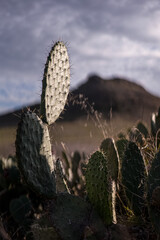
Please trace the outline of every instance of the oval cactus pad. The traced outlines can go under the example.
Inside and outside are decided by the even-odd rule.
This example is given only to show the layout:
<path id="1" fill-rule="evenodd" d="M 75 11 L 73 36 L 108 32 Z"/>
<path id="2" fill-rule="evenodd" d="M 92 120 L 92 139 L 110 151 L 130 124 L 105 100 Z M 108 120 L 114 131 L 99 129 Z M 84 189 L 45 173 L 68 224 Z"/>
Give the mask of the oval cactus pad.
<path id="1" fill-rule="evenodd" d="M 44 71 L 43 79 L 43 83 L 41 99 L 41 116 L 43 121 L 49 124 L 50 124 L 54 123 L 59 116 L 62 111 L 63 111 L 67 98 L 69 92 L 70 80 L 70 72 L 69 59 L 66 46 L 65 46 L 63 42 L 57 42 L 52 48 L 47 59 L 47 60 Z"/>
<path id="2" fill-rule="evenodd" d="M 48 129 L 46 125 L 42 123 L 41 119 L 33 112 L 28 112 L 23 114 L 20 122 L 18 126 L 16 140 L 16 153 L 18 161 L 19 168 L 22 174 L 24 179 L 32 189 L 40 195 L 50 198 L 54 197 L 56 190 L 54 172 L 53 173 L 54 168 L 51 149 L 50 139 Z"/>

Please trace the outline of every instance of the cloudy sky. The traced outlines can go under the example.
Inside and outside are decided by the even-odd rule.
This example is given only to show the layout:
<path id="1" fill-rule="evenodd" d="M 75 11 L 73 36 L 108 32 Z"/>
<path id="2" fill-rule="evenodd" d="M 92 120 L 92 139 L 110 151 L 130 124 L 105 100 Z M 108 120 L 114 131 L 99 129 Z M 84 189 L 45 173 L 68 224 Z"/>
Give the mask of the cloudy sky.
<path id="1" fill-rule="evenodd" d="M 71 87 L 74 88 L 87 78 L 88 74 L 95 73 L 103 77 L 108 78 L 114 76 L 122 76 L 138 83 L 154 94 L 160 96 L 160 0 L 54 0 L 0 0 L 0 113 L 8 111 L 23 105 L 27 105 L 40 99 L 41 89 L 41 81 L 43 74 L 43 69 L 48 53 L 53 42 L 58 40 L 62 40 L 67 43 L 71 65 Z"/>

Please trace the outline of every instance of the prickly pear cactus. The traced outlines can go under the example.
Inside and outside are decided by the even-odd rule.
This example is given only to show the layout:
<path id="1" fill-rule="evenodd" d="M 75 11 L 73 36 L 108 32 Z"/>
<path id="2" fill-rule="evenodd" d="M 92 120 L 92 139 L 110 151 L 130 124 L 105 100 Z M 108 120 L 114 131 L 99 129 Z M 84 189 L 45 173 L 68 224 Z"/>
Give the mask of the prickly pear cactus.
<path id="1" fill-rule="evenodd" d="M 101 144 L 100 149 L 103 153 L 105 157 L 106 157 L 108 170 L 111 175 L 112 179 L 115 179 L 113 180 L 117 181 L 119 172 L 119 158 L 116 146 L 115 145 L 114 140 L 112 138 L 108 138 L 104 140 Z"/>
<path id="2" fill-rule="evenodd" d="M 67 50 L 63 42 L 57 42 L 52 48 L 47 59 L 46 65 L 45 66 L 43 78 L 43 83 L 41 99 L 41 112 L 42 120 L 50 125 L 51 124 L 56 121 L 63 109 L 66 102 L 69 91 L 70 79 L 70 72 L 69 59 L 68 55 Z"/>
<path id="3" fill-rule="evenodd" d="M 50 139 L 48 129 L 46 125 L 42 123 L 41 119 L 33 112 L 28 112 L 23 114 L 20 122 L 18 126 L 16 140 L 16 152 L 18 163 L 19 169 L 20 169 L 24 179 L 32 189 L 36 191 L 40 195 L 50 198 L 54 197 L 56 192 L 55 185 L 54 166 L 52 157 Z"/>
<path id="4" fill-rule="evenodd" d="M 116 145 L 119 157 L 120 163 L 120 170 L 122 166 L 122 162 L 125 151 L 128 143 L 128 140 L 125 138 L 120 138 L 122 139 L 118 139 L 116 142 Z"/>
<path id="5" fill-rule="evenodd" d="M 122 176 L 122 182 L 129 204 L 129 206 L 133 211 L 135 215 L 140 215 L 142 212 L 144 207 L 145 199 L 144 201 L 145 185 L 146 173 L 144 161 L 140 151 L 136 144 L 133 142 L 128 142 L 128 145 L 125 151 L 122 163 L 122 170 L 121 168 Z"/>
<path id="6" fill-rule="evenodd" d="M 149 213 L 151 221 L 155 228 L 158 233 L 160 234 L 160 211 L 159 213 L 160 205 L 160 150 L 156 155 L 152 163 L 151 168 L 149 172 L 148 179 L 148 195 L 147 193 L 148 205 Z"/>
<path id="7" fill-rule="evenodd" d="M 116 222 L 115 203 L 116 186 L 115 181 L 113 181 L 108 172 L 107 164 L 106 159 L 102 153 L 98 151 L 93 154 L 89 160 L 86 171 L 85 175 L 86 183 L 86 188 L 88 196 L 89 199 L 91 203 L 95 208 L 106 224 L 112 224 L 110 223 Z"/>
<path id="8" fill-rule="evenodd" d="M 62 165 L 59 159 L 56 160 L 55 168 L 55 172 L 56 186 L 56 193 L 66 193 L 64 192 L 68 193 L 70 192 L 68 188 L 67 184 L 64 177 Z"/>

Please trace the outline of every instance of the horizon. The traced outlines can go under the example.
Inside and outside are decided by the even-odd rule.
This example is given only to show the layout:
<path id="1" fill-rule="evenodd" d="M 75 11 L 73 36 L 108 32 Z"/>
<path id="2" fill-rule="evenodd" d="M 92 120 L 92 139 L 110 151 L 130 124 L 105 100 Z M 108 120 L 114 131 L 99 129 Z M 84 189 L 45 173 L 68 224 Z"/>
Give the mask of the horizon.
<path id="1" fill-rule="evenodd" d="M 153 93 L 149 91 L 143 86 L 137 82 L 130 79 L 126 79 L 125 77 L 121 76 L 112 76 L 109 78 L 104 78 L 101 76 L 95 73 L 91 73 L 89 74 L 88 74 L 85 80 L 81 82 L 80 83 L 80 84 L 75 87 L 71 89 L 70 88 L 70 92 L 71 92 L 77 89 L 82 85 L 86 83 L 88 82 L 86 81 L 88 81 L 90 77 L 96 76 L 102 78 L 104 81 L 113 80 L 117 78 L 118 79 L 120 79 L 131 82 L 132 83 L 136 84 L 141 87 L 143 87 L 145 91 L 146 91 L 152 95 L 156 97 L 159 97 L 160 99 L 160 96 L 154 95 Z M 40 98 L 35 101 L 33 102 L 24 103 L 24 104 L 8 110 L 0 112 L 0 116 L 1 116 L 12 113 L 13 112 L 21 110 L 24 108 L 27 108 L 35 105 L 40 104 L 41 99 Z"/>
<path id="2" fill-rule="evenodd" d="M 43 74 L 43 70 L 48 53 L 53 42 L 60 40 L 67 42 L 67 46 L 70 58 L 71 68 L 71 88 L 75 88 L 85 80 L 89 74 L 95 72 L 103 78 L 109 78 L 113 76 L 121 76 L 139 84 L 151 93 L 160 97 L 160 85 L 159 81 L 160 71 L 159 67 L 160 57 L 160 2 L 157 0 L 134 0 L 101 0 L 98 2 L 95 0 L 84 0 L 80 1 L 72 0 L 65 1 L 39 0 L 18 1 L 12 0 L 1 0 L 0 5 L 0 19 L 1 23 L 0 32 L 1 41 L 0 46 L 0 113 L 14 109 L 29 103 L 39 101 L 41 92 L 41 81 Z"/>

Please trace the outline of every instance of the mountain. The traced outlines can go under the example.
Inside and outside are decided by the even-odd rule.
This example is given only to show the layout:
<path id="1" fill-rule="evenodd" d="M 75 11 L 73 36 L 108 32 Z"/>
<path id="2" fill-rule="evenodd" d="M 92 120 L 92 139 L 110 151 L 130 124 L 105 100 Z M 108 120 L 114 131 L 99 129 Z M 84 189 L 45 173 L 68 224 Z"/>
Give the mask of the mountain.
<path id="1" fill-rule="evenodd" d="M 141 86 L 133 82 L 129 81 L 125 79 L 118 78 L 114 78 L 107 80 L 95 75 L 88 78 L 88 81 L 81 85 L 75 90 L 72 93 L 73 98 L 78 95 L 83 95 L 89 99 L 87 101 L 91 104 L 94 102 L 94 109 L 98 110 L 98 111 L 103 113 L 104 117 L 108 117 L 111 110 L 113 117 L 120 114 L 125 117 L 131 118 L 135 120 L 138 119 L 142 119 L 146 121 L 150 118 L 151 113 L 156 111 L 160 105 L 160 98 L 152 95 L 148 92 Z M 63 118 L 73 119 L 73 114 L 75 117 L 79 117 L 83 114 L 85 114 L 85 110 L 81 110 L 81 105 L 73 105 L 70 101 L 63 116 Z"/>
<path id="2" fill-rule="evenodd" d="M 104 79 L 98 76 L 94 75 L 89 77 L 87 81 L 74 90 L 69 94 L 68 101 L 65 107 L 65 111 L 61 115 L 61 120 L 74 120 L 82 116 L 86 115 L 86 111 L 91 111 L 92 106 L 93 104 L 94 109 L 102 113 L 105 118 L 108 118 L 111 111 L 112 110 L 113 117 L 119 115 L 130 118 L 133 120 L 140 119 L 147 121 L 150 119 L 151 113 L 156 111 L 160 105 L 160 98 L 152 95 L 148 92 L 141 86 L 133 82 L 120 78 Z M 0 127 L 5 126 L 17 125 L 19 119 L 18 114 L 19 116 L 22 110 L 17 110 L 17 111 L 0 116 Z M 39 108 L 39 104 L 37 104 L 29 107 L 31 110 Z"/>

